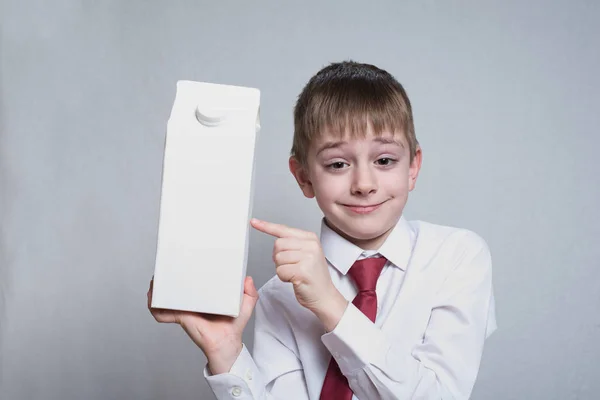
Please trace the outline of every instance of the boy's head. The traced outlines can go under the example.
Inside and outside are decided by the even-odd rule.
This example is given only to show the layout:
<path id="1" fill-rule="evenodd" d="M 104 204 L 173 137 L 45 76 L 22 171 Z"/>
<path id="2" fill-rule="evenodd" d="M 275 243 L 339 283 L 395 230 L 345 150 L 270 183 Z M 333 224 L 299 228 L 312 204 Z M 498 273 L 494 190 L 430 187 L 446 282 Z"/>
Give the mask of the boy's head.
<path id="1" fill-rule="evenodd" d="M 416 139 L 410 102 L 401 84 L 387 72 L 371 65 L 348 61 L 329 65 L 312 77 L 299 96 L 294 112 L 294 136 L 290 162 L 290 168 L 306 197 L 315 197 L 329 226 L 349 240 L 363 248 L 378 248 L 401 217 L 409 192 L 414 188 L 421 163 L 421 150 Z M 373 206 L 366 209 L 360 206 Z"/>

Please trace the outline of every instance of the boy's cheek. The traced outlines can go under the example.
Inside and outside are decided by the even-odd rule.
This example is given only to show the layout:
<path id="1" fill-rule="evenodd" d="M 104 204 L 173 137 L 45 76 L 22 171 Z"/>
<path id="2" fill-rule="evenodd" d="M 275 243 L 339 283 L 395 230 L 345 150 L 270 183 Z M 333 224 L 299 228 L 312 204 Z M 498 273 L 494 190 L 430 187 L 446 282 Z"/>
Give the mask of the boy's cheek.
<path id="1" fill-rule="evenodd" d="M 335 182 L 327 183 L 320 182 L 319 186 L 313 186 L 317 199 L 324 204 L 334 202 L 340 199 L 343 193 L 343 189 L 340 185 Z"/>

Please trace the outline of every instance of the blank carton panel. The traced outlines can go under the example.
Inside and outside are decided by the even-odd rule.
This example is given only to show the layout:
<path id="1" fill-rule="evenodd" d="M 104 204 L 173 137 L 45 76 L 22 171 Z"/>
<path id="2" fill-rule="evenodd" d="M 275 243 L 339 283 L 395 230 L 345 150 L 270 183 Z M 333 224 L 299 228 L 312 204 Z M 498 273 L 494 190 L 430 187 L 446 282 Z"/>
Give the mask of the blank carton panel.
<path id="1" fill-rule="evenodd" d="M 252 209 L 256 134 L 259 128 L 258 120 L 260 93 L 258 89 L 181 80 L 178 84 L 173 108 L 167 126 L 162 182 L 158 237 L 152 307 L 238 316 L 243 292 L 243 281 L 246 274 L 250 226 L 249 220 Z"/>

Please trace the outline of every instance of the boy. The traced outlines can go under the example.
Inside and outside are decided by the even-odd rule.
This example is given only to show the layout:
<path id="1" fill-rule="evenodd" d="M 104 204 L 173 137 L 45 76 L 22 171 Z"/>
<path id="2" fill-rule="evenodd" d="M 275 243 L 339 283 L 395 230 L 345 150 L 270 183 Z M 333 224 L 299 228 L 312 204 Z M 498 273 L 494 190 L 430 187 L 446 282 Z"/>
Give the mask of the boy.
<path id="1" fill-rule="evenodd" d="M 468 399 L 475 382 L 485 339 L 496 329 L 490 255 L 484 240 L 470 231 L 404 219 L 403 211 L 409 193 L 415 186 L 423 155 L 415 136 L 410 102 L 402 86 L 389 73 L 369 64 L 342 61 L 323 68 L 307 84 L 300 95 L 294 111 L 295 129 L 289 167 L 305 197 L 315 198 L 324 215 L 320 235 L 253 219 L 253 228 L 276 237 L 273 255 L 277 274 L 257 292 L 250 277 L 246 277 L 241 314 L 236 318 L 151 309 L 153 316 L 160 322 L 180 324 L 209 360 L 203 374 L 218 399 L 390 399 Z M 253 357 L 242 343 L 242 333 L 256 305 L 255 340 Z M 151 304 L 152 283 L 147 298 Z"/>

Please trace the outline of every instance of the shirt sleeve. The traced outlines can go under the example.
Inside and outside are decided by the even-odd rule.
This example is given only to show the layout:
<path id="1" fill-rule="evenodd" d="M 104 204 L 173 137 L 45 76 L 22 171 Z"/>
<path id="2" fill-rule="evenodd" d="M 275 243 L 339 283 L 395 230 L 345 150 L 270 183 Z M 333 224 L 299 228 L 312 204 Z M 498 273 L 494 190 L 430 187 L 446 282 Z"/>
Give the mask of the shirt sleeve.
<path id="1" fill-rule="evenodd" d="M 338 363 L 342 372 L 347 378 L 350 386 L 358 398 L 373 399 L 419 399 L 428 400 L 451 399 L 469 399 L 477 376 L 485 340 L 496 328 L 494 312 L 490 252 L 484 241 L 475 234 L 468 234 L 462 250 L 454 253 L 454 266 L 435 297 L 429 321 L 422 341 L 412 348 L 410 354 L 394 346 L 393 341 L 352 304 L 348 306 L 340 322 L 333 331 L 322 336 L 322 340 Z"/>
<path id="2" fill-rule="evenodd" d="M 245 345 L 228 374 L 211 375 L 207 367 L 204 368 L 204 376 L 213 392 L 218 400 L 235 400 L 239 399 L 266 400 L 308 400 L 309 396 L 302 366 L 293 349 L 293 339 L 291 329 L 284 319 L 281 310 L 273 310 L 274 306 L 267 296 L 261 296 L 255 310 L 255 317 L 254 358 L 250 353 Z"/>

